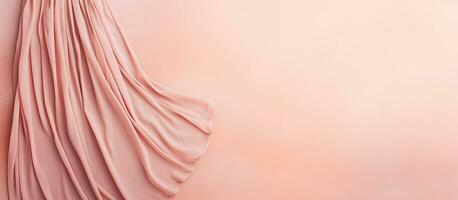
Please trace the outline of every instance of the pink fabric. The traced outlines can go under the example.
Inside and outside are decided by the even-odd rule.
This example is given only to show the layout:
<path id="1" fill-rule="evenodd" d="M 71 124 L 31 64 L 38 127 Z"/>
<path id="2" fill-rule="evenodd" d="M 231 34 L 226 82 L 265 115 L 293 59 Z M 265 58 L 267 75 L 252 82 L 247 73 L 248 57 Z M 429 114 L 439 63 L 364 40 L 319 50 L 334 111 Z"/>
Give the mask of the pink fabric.
<path id="1" fill-rule="evenodd" d="M 193 163 L 205 152 L 208 142 L 208 137 L 212 130 L 213 107 L 206 100 L 180 94 L 151 81 L 141 69 L 117 24 L 105 0 L 24 0 L 16 49 L 14 69 L 15 100 L 8 163 L 8 194 L 10 200 L 82 200 L 119 200 L 123 199 L 138 200 L 164 199 L 175 194 L 181 183 L 187 179 L 193 170 Z"/>

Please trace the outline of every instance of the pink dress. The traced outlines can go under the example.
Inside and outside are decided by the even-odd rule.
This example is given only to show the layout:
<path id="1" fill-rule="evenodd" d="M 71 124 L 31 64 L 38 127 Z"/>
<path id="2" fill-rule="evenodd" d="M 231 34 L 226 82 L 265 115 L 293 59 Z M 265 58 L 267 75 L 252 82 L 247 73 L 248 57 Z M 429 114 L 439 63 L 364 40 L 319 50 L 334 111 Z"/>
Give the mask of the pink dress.
<path id="1" fill-rule="evenodd" d="M 8 160 L 8 194 L 10 200 L 147 200 L 166 199 L 176 193 L 181 183 L 189 177 L 193 170 L 193 163 L 203 154 L 207 147 L 209 135 L 212 131 L 213 108 L 207 101 L 178 93 L 151 81 L 142 70 L 111 12 L 106 0 L 23 0 L 22 11 L 15 56 L 14 73 L 15 100 Z"/>

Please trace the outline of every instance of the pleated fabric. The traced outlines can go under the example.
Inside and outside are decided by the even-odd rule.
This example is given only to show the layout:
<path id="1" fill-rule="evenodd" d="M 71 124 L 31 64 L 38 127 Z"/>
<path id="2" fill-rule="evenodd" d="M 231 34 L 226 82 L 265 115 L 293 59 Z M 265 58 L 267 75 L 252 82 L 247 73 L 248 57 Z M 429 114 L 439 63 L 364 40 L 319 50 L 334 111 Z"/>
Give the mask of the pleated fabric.
<path id="1" fill-rule="evenodd" d="M 167 199 L 175 194 L 180 186 L 192 173 L 194 163 L 206 150 L 209 136 L 212 132 L 213 105 L 203 99 L 181 94 L 151 81 L 141 68 L 111 12 L 106 0 L 23 0 L 21 17 L 15 55 L 14 72 L 15 99 L 8 162 L 8 194 L 10 200 L 153 200 Z"/>

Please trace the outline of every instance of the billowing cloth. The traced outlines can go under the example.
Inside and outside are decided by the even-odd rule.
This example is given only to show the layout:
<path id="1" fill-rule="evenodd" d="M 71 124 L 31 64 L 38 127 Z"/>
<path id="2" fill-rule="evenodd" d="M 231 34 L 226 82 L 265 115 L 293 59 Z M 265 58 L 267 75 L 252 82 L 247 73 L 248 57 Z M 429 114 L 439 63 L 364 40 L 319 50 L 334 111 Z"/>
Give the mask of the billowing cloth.
<path id="1" fill-rule="evenodd" d="M 213 105 L 203 99 L 181 94 L 151 81 L 141 68 L 111 12 L 106 0 L 23 0 L 22 10 L 15 56 L 14 71 L 15 100 L 8 160 L 8 194 L 10 200 L 147 200 L 166 199 L 176 193 L 181 183 L 189 177 L 193 170 L 193 164 L 206 150 L 209 136 L 212 131 Z"/>

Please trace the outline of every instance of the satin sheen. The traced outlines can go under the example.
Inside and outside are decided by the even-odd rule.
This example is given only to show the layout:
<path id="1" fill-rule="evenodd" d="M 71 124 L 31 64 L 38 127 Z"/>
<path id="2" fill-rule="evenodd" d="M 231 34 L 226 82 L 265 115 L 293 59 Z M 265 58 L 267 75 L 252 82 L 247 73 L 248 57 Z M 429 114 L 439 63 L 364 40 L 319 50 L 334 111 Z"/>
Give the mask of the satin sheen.
<path id="1" fill-rule="evenodd" d="M 206 150 L 209 136 L 212 132 L 213 106 L 205 100 L 175 92 L 150 80 L 142 70 L 113 16 L 106 0 L 23 0 L 22 11 L 15 55 L 14 72 L 15 100 L 8 158 L 8 195 L 10 200 L 123 200 L 147 200 L 166 199 L 176 193 L 181 183 L 189 177 L 193 170 L 193 164 Z"/>

